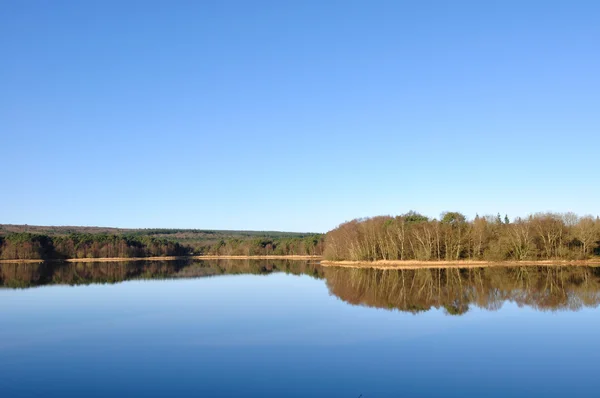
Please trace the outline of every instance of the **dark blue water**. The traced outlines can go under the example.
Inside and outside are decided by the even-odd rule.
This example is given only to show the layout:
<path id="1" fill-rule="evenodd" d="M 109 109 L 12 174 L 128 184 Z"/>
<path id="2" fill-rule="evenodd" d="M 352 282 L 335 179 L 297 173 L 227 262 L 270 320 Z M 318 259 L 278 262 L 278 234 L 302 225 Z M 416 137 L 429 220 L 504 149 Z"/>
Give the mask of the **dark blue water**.
<path id="1" fill-rule="evenodd" d="M 160 271 L 155 281 L 156 267 L 145 273 L 145 265 L 121 266 L 123 282 L 90 284 L 89 277 L 105 283 L 111 264 L 96 265 L 64 265 L 58 276 L 52 265 L 42 269 L 4 269 L 3 282 L 6 288 L 0 289 L 0 396 L 9 398 L 30 397 L 353 397 L 552 397 L 598 397 L 598 365 L 600 361 L 600 314 L 597 308 L 599 279 L 594 269 L 577 271 L 577 275 L 546 274 L 538 269 L 531 271 L 523 285 L 520 270 L 493 285 L 499 274 L 465 272 L 452 283 L 449 275 L 430 284 L 417 282 L 431 277 L 423 274 L 406 274 L 404 288 L 393 285 L 381 272 L 372 274 L 340 270 L 335 272 L 311 265 L 285 274 L 285 266 L 254 266 L 244 275 L 244 265 L 234 269 L 203 264 Z M 410 296 L 394 301 L 409 289 Z M 199 272 L 218 276 L 198 277 Z M 481 304 L 487 294 L 495 297 Z"/>

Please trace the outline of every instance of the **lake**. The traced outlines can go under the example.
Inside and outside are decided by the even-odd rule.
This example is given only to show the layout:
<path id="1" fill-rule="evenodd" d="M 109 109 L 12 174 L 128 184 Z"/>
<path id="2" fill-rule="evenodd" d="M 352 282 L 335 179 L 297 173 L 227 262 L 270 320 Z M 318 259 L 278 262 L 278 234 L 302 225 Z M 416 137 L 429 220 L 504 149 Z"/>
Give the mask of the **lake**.
<path id="1" fill-rule="evenodd" d="M 30 397 L 346 397 L 578 397 L 597 396 L 597 365 L 600 361 L 600 267 L 507 267 L 460 269 L 384 270 L 323 267 L 313 261 L 229 261 L 155 261 L 98 263 L 0 264 L 0 396 L 9 398 Z"/>

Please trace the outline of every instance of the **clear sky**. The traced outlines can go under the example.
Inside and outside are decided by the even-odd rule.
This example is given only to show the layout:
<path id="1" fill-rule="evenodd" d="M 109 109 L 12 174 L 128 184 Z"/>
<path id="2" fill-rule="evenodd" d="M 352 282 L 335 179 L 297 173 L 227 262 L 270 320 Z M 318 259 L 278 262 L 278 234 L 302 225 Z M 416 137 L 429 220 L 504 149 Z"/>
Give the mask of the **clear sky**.
<path id="1" fill-rule="evenodd" d="M 600 214 L 600 2 L 594 1 L 221 1 L 7 1 L 0 1 L 0 166 L 3 172 L 0 193 L 0 223 L 312 231 L 323 232 L 356 217 L 403 213 L 412 209 L 434 217 L 449 209 L 468 215 L 506 213 L 512 217 L 545 210 Z"/>

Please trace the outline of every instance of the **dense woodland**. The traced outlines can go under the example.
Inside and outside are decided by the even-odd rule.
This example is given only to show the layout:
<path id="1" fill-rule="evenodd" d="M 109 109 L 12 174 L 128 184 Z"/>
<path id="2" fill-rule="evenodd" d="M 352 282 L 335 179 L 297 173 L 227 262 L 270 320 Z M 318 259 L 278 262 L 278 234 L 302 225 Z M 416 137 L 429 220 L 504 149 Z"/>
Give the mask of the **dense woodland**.
<path id="1" fill-rule="evenodd" d="M 321 235 L 310 235 L 303 238 L 265 238 L 243 239 L 236 238 L 224 240 L 211 244 L 205 245 L 200 245 L 195 248 L 195 253 L 203 255 L 242 255 L 246 256 L 259 255 L 322 255 L 324 248 L 324 237 Z"/>
<path id="2" fill-rule="evenodd" d="M 384 216 L 350 221 L 327 233 L 325 244 L 325 258 L 332 260 L 372 261 L 381 260 L 443 260 L 452 261 L 469 259 L 494 261 L 517 260 L 587 259 L 600 253 L 600 219 L 589 216 L 579 217 L 574 214 L 540 213 L 524 218 L 520 218 L 510 221 L 508 217 L 492 216 L 477 217 L 473 220 L 469 220 L 459 212 L 449 212 L 442 214 L 440 219 L 431 219 L 415 212 L 409 212 L 398 217 Z"/>
<path id="3" fill-rule="evenodd" d="M 125 230 L 94 228 L 62 227 L 41 227 L 5 226 L 0 229 L 0 259 L 52 259 L 85 258 L 120 257 L 124 258 L 141 257 L 199 255 L 321 255 L 324 247 L 323 235 L 273 232 L 236 231 L 178 230 Z M 92 233 L 73 231 L 94 231 Z"/>
<path id="4" fill-rule="evenodd" d="M 167 229 L 127 230 L 89 227 L 41 227 L 0 225 L 0 259 L 44 259 L 170 256 L 199 255 L 237 255 L 246 256 L 269 255 L 324 255 L 326 259 L 362 261 L 393 260 L 452 261 L 465 260 L 509 261 L 532 260 L 578 260 L 600 255 L 600 218 L 590 216 L 580 217 L 572 213 L 541 213 L 511 221 L 507 216 L 477 216 L 471 221 L 459 212 L 445 212 L 438 221 L 412 211 L 397 217 L 384 216 L 354 220 L 343 224 L 325 235 L 276 232 L 187 230 Z"/>
<path id="5" fill-rule="evenodd" d="M 0 237 L 0 259 L 55 259 L 78 258 L 125 257 L 172 256 L 179 256 L 189 254 L 189 249 L 174 241 L 150 236 L 137 237 L 133 236 L 101 234 L 80 234 L 76 233 L 63 236 L 50 236 L 23 232 L 25 233 L 11 233 Z"/>
<path id="6" fill-rule="evenodd" d="M 38 235 L 57 236 L 64 236 L 72 234 L 88 234 L 97 235 L 101 234 L 122 236 L 139 237 L 148 236 L 176 241 L 184 245 L 195 247 L 204 244 L 211 244 L 219 242 L 220 240 L 237 239 L 271 238 L 272 239 L 295 238 L 303 238 L 314 234 L 310 233 L 303 233 L 272 231 L 249 231 L 227 230 L 185 229 L 172 229 L 162 228 L 140 229 L 132 229 L 101 227 L 77 226 L 43 226 L 0 224 L 0 236 L 15 233 L 21 233 L 25 232 Z"/>

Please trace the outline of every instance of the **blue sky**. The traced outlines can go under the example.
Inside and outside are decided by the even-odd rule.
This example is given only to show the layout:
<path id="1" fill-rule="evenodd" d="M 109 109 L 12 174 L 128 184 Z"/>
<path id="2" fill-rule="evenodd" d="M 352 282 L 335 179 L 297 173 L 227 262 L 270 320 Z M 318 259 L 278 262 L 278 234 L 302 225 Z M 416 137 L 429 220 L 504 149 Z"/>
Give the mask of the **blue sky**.
<path id="1" fill-rule="evenodd" d="M 600 3 L 593 1 L 325 1 L 71 1 L 5 1 L 0 4 L 0 163 L 4 174 L 0 197 L 0 223 L 314 231 L 323 232 L 356 217 L 404 213 L 412 208 L 432 217 L 451 209 L 468 215 L 506 213 L 512 217 L 547 210 L 599 214 L 598 153 L 600 146 Z"/>

